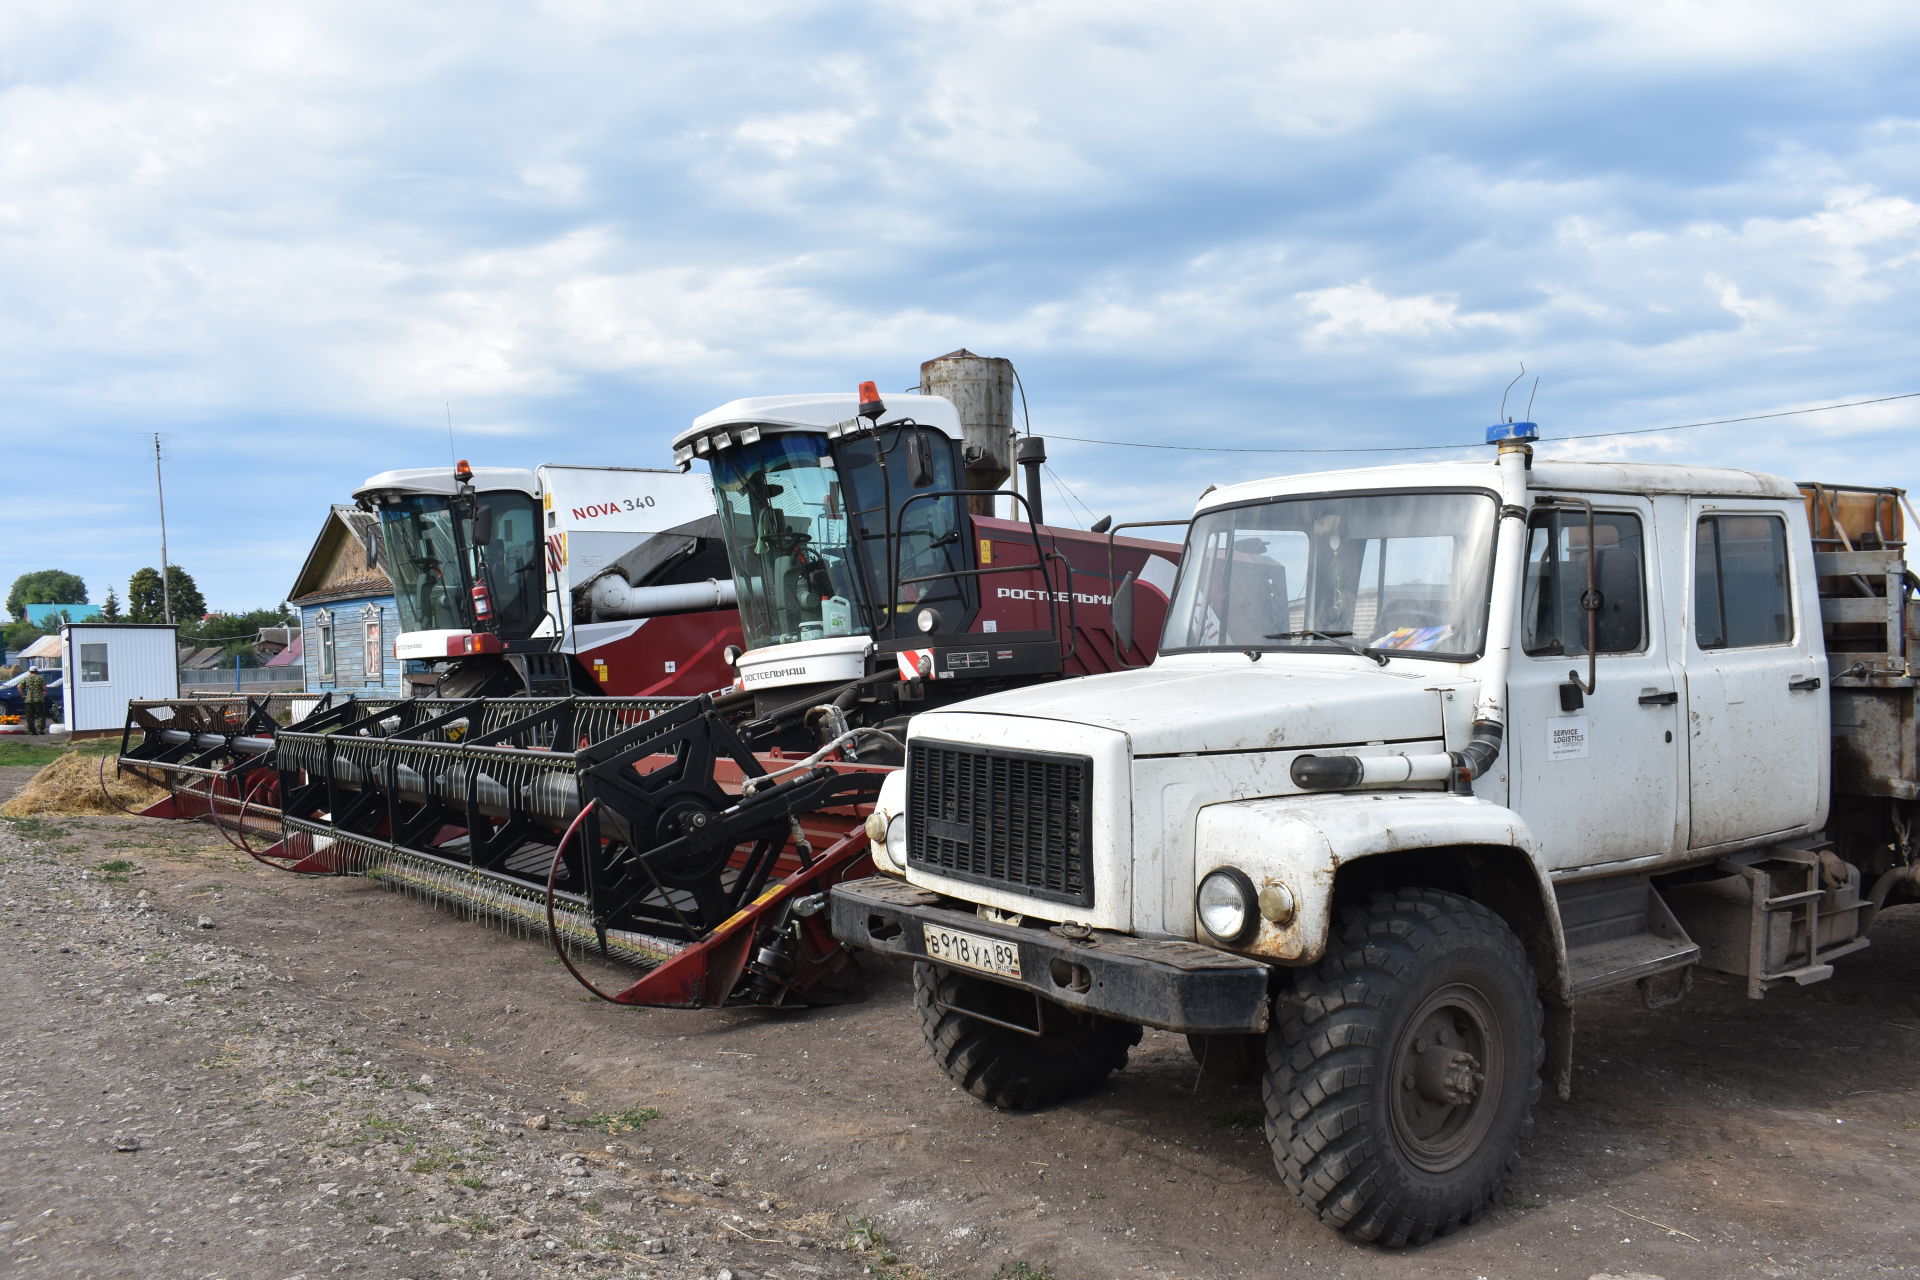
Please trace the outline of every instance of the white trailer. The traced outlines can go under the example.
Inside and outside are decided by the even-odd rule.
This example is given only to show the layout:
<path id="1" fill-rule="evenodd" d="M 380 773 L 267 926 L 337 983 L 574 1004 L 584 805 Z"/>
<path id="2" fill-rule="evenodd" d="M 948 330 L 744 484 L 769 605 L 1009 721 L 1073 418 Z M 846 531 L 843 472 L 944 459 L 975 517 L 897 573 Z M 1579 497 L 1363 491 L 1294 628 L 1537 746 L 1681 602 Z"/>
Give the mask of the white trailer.
<path id="1" fill-rule="evenodd" d="M 60 635 L 65 677 L 66 722 L 70 732 L 79 733 L 119 730 L 125 726 L 129 701 L 179 698 L 179 677 L 176 644 L 177 626 L 156 624 L 110 624 L 76 623 L 63 626 Z"/>

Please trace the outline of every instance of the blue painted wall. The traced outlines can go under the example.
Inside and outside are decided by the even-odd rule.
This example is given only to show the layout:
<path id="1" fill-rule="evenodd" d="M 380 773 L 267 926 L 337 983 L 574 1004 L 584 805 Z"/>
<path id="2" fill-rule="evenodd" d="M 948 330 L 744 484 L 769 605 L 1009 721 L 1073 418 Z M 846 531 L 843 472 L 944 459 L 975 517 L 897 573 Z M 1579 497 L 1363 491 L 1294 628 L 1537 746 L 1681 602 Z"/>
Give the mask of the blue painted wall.
<path id="1" fill-rule="evenodd" d="M 336 690 L 343 692 L 397 697 L 405 694 L 402 663 L 393 656 L 393 642 L 401 629 L 394 596 L 348 598 L 300 607 L 304 651 L 303 660 L 306 690 L 313 692 Z M 332 616 L 335 660 L 333 676 L 321 677 L 321 648 L 319 618 L 323 610 Z M 381 620 L 381 645 L 370 666 L 365 649 L 366 609 L 370 603 L 379 607 Z"/>

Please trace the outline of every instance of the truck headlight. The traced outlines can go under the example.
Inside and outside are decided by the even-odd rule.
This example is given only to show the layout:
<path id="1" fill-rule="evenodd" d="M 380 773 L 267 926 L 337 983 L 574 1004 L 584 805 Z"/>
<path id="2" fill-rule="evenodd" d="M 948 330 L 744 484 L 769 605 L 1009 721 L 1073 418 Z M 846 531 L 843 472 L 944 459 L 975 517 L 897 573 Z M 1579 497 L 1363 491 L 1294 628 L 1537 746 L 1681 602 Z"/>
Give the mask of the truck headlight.
<path id="1" fill-rule="evenodd" d="M 883 808 L 875 808 L 866 819 L 865 828 L 875 860 L 884 869 L 889 866 L 899 871 L 904 871 L 906 850 L 906 820 L 904 814 L 892 814 Z"/>
<path id="2" fill-rule="evenodd" d="M 1227 944 L 1235 944 L 1245 939 L 1256 925 L 1256 894 L 1250 879 L 1236 868 L 1222 867 L 1210 872 L 1202 879 L 1196 897 L 1196 913 L 1202 926 L 1214 939 Z"/>

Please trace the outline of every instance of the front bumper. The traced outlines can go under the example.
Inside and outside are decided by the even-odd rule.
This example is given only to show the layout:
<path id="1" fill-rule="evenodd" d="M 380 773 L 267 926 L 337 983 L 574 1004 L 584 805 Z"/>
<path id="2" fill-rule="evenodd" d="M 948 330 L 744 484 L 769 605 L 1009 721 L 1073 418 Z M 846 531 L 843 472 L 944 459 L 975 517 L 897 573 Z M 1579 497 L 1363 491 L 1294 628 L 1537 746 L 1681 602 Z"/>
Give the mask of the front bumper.
<path id="1" fill-rule="evenodd" d="M 942 906 L 939 896 L 883 875 L 837 885 L 830 896 L 834 935 L 851 946 L 943 965 L 927 955 L 922 925 L 931 924 L 1017 946 L 1022 977 L 1018 979 L 968 969 L 958 970 L 1074 1008 L 1179 1033 L 1255 1033 L 1267 1029 L 1270 967 L 1258 961 L 1184 941 L 1143 939 L 1104 931 L 1090 931 L 1083 937 L 1063 935 L 1062 927 L 1018 926 L 987 922 L 971 911 Z"/>

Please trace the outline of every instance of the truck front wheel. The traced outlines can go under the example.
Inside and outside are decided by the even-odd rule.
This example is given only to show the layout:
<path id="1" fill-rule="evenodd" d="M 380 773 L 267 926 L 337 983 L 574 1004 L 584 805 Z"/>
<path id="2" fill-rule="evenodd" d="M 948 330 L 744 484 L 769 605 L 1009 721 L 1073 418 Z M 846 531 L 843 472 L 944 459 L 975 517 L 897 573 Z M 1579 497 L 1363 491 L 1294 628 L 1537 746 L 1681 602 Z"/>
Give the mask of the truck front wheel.
<path id="1" fill-rule="evenodd" d="M 1298 975 L 1293 991 L 1281 996 L 1268 1040 L 1264 1089 L 1269 1139 L 1281 1177 L 1327 1225 L 1359 1240 L 1394 1246 L 1418 1244 L 1474 1219 L 1498 1191 L 1515 1162 L 1539 1093 L 1543 1048 L 1541 1011 L 1531 968 L 1519 940 L 1499 917 L 1476 902 L 1434 889 L 1403 889 L 1345 909 L 1323 960 Z"/>
<path id="2" fill-rule="evenodd" d="M 1143 1034 L 1138 1025 L 1070 1009 L 990 981 L 919 962 L 914 969 L 915 1002 L 927 1044 L 947 1076 L 983 1102 L 1007 1110 L 1034 1110 L 1092 1092 L 1123 1065 Z M 1015 1030 L 1013 1026 L 1034 1027 L 1034 1032 Z"/>

